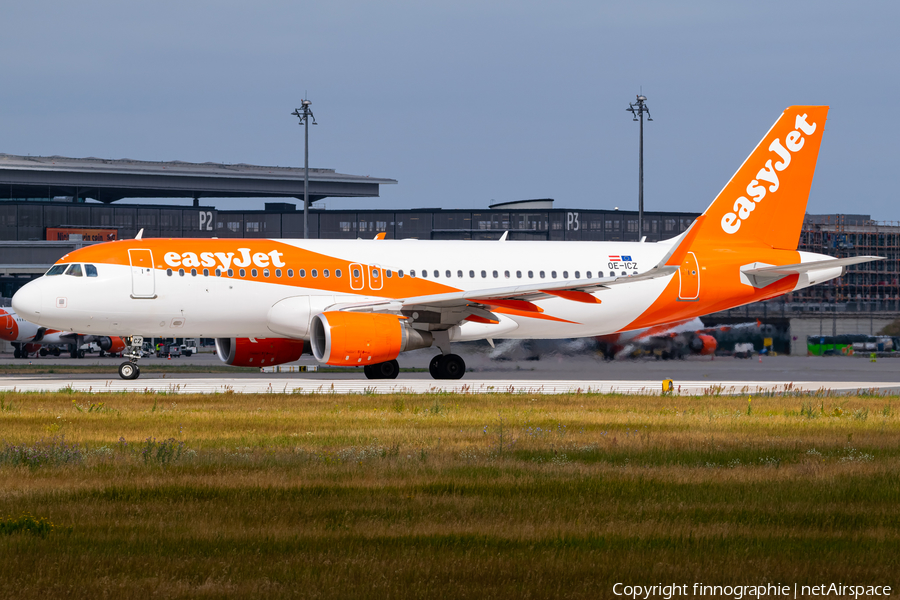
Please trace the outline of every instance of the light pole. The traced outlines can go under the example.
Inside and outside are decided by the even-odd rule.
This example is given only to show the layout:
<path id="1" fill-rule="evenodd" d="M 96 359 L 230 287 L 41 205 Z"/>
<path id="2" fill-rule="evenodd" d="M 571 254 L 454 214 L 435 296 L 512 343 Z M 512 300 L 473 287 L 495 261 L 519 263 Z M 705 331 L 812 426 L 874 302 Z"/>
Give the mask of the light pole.
<path id="1" fill-rule="evenodd" d="M 309 165 L 308 156 L 308 142 L 309 118 L 312 117 L 312 124 L 316 126 L 317 122 L 310 108 L 311 102 L 305 98 L 301 103 L 302 107 L 296 109 L 292 114 L 300 119 L 300 125 L 305 126 L 305 138 L 304 179 L 304 239 L 309 239 L 308 220 L 308 211 L 309 207 L 308 186 Z"/>
<path id="2" fill-rule="evenodd" d="M 627 110 L 633 114 L 633 121 L 640 121 L 639 163 L 639 191 L 638 240 L 642 239 L 643 233 L 643 116 L 646 111 L 648 119 L 648 121 L 652 121 L 649 109 L 645 103 L 647 99 L 644 95 L 637 95 L 635 103 L 629 103 L 629 108 Z"/>

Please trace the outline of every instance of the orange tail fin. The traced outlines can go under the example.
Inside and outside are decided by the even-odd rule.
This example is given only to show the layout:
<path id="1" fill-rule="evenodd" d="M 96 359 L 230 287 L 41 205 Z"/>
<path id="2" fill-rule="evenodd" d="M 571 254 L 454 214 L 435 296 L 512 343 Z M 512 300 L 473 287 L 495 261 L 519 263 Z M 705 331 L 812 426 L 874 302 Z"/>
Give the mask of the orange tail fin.
<path id="1" fill-rule="evenodd" d="M 697 233 L 697 242 L 723 247 L 732 247 L 736 245 L 764 246 L 796 251 L 829 106 L 791 106 L 784 112 L 705 212 L 705 218 Z"/>

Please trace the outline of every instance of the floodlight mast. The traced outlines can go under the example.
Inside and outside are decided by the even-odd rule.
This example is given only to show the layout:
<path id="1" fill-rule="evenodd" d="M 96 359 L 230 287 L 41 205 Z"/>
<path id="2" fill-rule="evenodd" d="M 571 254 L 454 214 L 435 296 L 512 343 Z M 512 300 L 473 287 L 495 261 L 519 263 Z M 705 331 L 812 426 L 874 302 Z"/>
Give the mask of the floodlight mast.
<path id="1" fill-rule="evenodd" d="M 309 118 L 312 117 L 312 125 L 318 125 L 310 108 L 311 102 L 307 99 L 303 99 L 301 103 L 301 108 L 297 108 L 292 114 L 300 119 L 300 125 L 305 127 L 305 142 L 304 165 L 304 239 L 309 239 L 308 218 L 309 203 L 308 190 L 308 178 L 309 174 L 308 147 Z"/>
<path id="2" fill-rule="evenodd" d="M 649 109 L 646 105 L 647 98 L 641 94 L 636 96 L 636 102 L 629 104 L 629 108 L 625 110 L 633 113 L 633 121 L 640 121 L 639 161 L 639 188 L 638 233 L 638 240 L 642 239 L 644 230 L 643 227 L 643 116 L 646 111 L 647 115 L 647 120 L 652 121 Z"/>

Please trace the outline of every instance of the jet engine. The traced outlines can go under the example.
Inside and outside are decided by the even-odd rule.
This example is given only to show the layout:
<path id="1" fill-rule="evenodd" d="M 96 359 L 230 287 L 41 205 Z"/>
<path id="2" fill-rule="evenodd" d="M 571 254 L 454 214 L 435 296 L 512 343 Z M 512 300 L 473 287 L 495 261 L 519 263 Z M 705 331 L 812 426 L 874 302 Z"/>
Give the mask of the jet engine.
<path id="1" fill-rule="evenodd" d="M 279 338 L 216 338 L 216 351 L 219 359 L 231 366 L 248 366 L 252 367 L 278 365 L 298 360 L 303 353 L 306 344 L 303 340 Z"/>
<path id="2" fill-rule="evenodd" d="M 103 352 L 115 354 L 121 352 L 125 349 L 126 345 L 123 340 L 119 337 L 114 336 L 110 337 L 102 336 L 94 340 Z"/>
<path id="3" fill-rule="evenodd" d="M 714 354 L 717 348 L 717 342 L 714 337 L 706 334 L 696 334 L 690 342 L 690 349 L 693 354 L 708 355 Z"/>
<path id="4" fill-rule="evenodd" d="M 317 314 L 313 318 L 311 324 L 311 345 L 314 356 L 321 363 L 344 366 L 363 366 L 385 362 L 395 359 L 400 352 L 429 347 L 433 344 L 433 337 L 431 333 L 414 329 L 404 323 L 405 318 L 388 314 L 331 311 Z"/>

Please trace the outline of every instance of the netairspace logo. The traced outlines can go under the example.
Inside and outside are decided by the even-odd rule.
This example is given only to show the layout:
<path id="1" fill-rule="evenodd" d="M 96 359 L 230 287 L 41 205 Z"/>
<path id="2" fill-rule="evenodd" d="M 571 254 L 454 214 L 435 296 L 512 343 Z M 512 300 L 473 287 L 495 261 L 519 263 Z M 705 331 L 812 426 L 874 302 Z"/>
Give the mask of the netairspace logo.
<path id="1" fill-rule="evenodd" d="M 729 585 L 707 585 L 702 583 L 686 584 L 661 584 L 647 586 L 616 583 L 613 587 L 613 593 L 617 596 L 647 600 L 651 598 L 661 598 L 665 600 L 681 597 L 699 597 L 732 598 L 739 600 L 746 598 L 779 598 L 837 597 L 850 598 L 881 597 L 890 596 L 892 591 L 891 586 L 855 585 L 846 585 L 842 583 L 811 585 L 800 585 L 770 584 L 757 586 Z"/>

